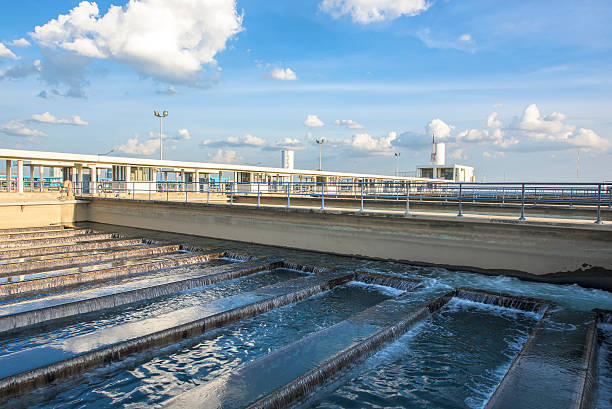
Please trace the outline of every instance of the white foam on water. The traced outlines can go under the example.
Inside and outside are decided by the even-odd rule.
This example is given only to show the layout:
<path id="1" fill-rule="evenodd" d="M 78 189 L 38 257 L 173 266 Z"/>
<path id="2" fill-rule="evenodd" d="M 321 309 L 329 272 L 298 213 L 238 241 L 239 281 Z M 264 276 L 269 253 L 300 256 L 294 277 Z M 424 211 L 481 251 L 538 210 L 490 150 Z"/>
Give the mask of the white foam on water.
<path id="1" fill-rule="evenodd" d="M 392 287 L 376 284 L 366 283 L 359 281 L 350 281 L 347 285 L 351 286 L 360 287 L 366 289 L 372 289 L 380 292 L 386 295 L 393 297 L 399 296 L 405 292 L 404 290 L 400 290 Z"/>
<path id="2" fill-rule="evenodd" d="M 529 312 L 517 309 L 493 305 L 465 299 L 457 297 L 453 297 L 446 305 L 444 308 L 454 312 L 462 310 L 467 310 L 470 308 L 476 308 L 487 311 L 499 316 L 510 318 L 516 318 L 519 314 L 525 316 L 530 317 L 537 320 L 541 318 L 541 314 L 534 312 Z"/>

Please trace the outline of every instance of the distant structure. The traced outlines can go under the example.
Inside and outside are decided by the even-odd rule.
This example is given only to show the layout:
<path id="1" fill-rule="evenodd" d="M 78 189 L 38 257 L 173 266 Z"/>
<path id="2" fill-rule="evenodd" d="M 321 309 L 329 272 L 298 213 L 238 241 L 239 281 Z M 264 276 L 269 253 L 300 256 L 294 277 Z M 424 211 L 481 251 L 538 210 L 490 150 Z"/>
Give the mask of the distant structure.
<path id="1" fill-rule="evenodd" d="M 282 160 L 281 167 L 285 169 L 294 169 L 294 153 L 296 153 L 292 150 L 283 150 L 282 153 Z"/>
<path id="2" fill-rule="evenodd" d="M 417 166 L 416 177 L 434 179 L 442 179 L 457 182 L 475 182 L 474 170 L 473 167 L 458 164 L 446 165 L 445 162 L 445 143 L 437 142 L 435 140 L 435 135 L 432 135 L 432 148 L 429 165 Z"/>

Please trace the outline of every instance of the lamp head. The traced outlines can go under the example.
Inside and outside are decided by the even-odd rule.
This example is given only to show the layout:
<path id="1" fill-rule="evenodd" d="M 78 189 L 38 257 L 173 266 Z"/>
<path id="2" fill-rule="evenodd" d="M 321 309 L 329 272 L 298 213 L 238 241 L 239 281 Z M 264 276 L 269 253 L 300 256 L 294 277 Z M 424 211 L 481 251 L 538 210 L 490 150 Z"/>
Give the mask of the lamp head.
<path id="1" fill-rule="evenodd" d="M 158 111 L 156 110 L 154 110 L 154 115 L 157 117 L 161 116 L 160 115 Z"/>
<path id="2" fill-rule="evenodd" d="M 163 117 L 169 116 L 168 115 L 168 111 L 166 110 L 164 111 L 163 112 Z"/>

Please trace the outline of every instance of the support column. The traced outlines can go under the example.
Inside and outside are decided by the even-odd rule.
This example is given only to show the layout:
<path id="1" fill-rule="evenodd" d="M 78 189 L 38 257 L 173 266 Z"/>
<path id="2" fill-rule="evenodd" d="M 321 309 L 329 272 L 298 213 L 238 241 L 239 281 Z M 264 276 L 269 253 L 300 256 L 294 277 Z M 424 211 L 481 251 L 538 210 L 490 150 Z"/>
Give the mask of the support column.
<path id="1" fill-rule="evenodd" d="M 90 172 L 90 193 L 94 196 L 97 192 L 97 170 L 96 166 L 89 166 Z"/>
<path id="2" fill-rule="evenodd" d="M 81 195 L 83 192 L 83 168 L 84 167 L 81 166 L 77 167 L 78 175 L 77 184 L 78 188 L 77 190 Z"/>
<path id="3" fill-rule="evenodd" d="M 45 189 L 43 188 L 44 182 L 43 177 L 44 173 L 44 169 L 42 165 L 40 165 L 39 168 L 39 191 L 41 191 L 41 192 Z"/>
<path id="4" fill-rule="evenodd" d="M 34 176 L 35 166 L 31 164 L 29 165 L 30 173 L 30 191 L 34 191 L 34 185 L 35 187 L 34 180 Z"/>
<path id="5" fill-rule="evenodd" d="M 23 194 L 24 192 L 24 175 L 23 164 L 23 160 L 18 160 L 17 163 L 17 169 L 18 173 L 17 178 L 17 189 L 18 193 Z"/>
<path id="6" fill-rule="evenodd" d="M 195 188 L 196 192 L 200 192 L 201 191 L 200 182 L 200 171 L 196 170 L 195 173 Z"/>
<path id="7" fill-rule="evenodd" d="M 6 160 L 6 171 L 5 173 L 7 186 L 7 190 L 8 192 L 12 191 L 12 160 Z"/>

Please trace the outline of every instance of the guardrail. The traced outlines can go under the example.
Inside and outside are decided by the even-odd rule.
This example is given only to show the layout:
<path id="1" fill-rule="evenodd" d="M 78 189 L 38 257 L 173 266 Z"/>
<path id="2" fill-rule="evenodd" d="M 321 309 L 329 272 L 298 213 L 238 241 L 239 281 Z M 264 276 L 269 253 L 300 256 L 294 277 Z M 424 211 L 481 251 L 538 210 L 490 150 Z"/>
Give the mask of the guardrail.
<path id="1" fill-rule="evenodd" d="M 612 207 L 612 184 L 600 183 L 469 183 L 415 182 L 381 182 L 330 183 L 320 182 L 251 183 L 228 182 L 220 183 L 208 182 L 99 182 L 97 183 L 75 184 L 73 193 L 78 196 L 115 197 L 156 200 L 177 201 L 199 201 L 210 204 L 211 195 L 224 195 L 232 206 L 236 197 L 257 197 L 257 206 L 261 206 L 262 198 L 269 197 L 281 198 L 286 201 L 286 207 L 290 208 L 292 198 L 306 198 L 320 200 L 321 210 L 325 210 L 325 199 L 336 199 L 354 200 L 359 203 L 359 211 L 364 212 L 364 202 L 376 201 L 398 201 L 405 202 L 405 214 L 410 214 L 410 202 L 434 201 L 457 204 L 457 217 L 463 217 L 463 204 L 468 203 L 493 203 L 502 205 L 511 204 L 520 205 L 520 213 L 519 220 L 525 220 L 525 205 L 537 206 L 543 204 L 565 206 L 572 208 L 576 206 L 594 206 L 596 210 L 596 225 L 601 223 L 601 206 Z"/>

